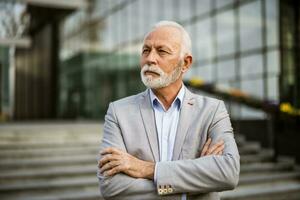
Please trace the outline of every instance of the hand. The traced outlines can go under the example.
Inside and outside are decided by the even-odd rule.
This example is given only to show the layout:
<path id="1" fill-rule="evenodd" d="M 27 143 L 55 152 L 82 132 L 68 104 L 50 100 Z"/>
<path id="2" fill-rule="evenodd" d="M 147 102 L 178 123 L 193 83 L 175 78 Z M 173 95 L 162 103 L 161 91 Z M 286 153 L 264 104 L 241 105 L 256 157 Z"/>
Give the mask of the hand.
<path id="1" fill-rule="evenodd" d="M 133 156 L 127 153 L 116 148 L 110 147 L 105 149 L 101 152 L 102 158 L 98 163 L 98 168 L 101 170 L 99 171 L 105 175 L 103 176 L 112 176 L 118 173 L 124 173 L 132 177 L 137 178 L 143 178 L 150 179 L 152 180 L 154 176 L 154 172 L 155 164 L 151 162 L 140 160 Z"/>
<path id="2" fill-rule="evenodd" d="M 221 155 L 223 154 L 224 146 L 225 148 L 224 141 L 222 140 L 211 146 L 210 145 L 212 140 L 211 139 L 210 137 L 205 144 L 202 150 L 200 157 L 210 155 Z"/>

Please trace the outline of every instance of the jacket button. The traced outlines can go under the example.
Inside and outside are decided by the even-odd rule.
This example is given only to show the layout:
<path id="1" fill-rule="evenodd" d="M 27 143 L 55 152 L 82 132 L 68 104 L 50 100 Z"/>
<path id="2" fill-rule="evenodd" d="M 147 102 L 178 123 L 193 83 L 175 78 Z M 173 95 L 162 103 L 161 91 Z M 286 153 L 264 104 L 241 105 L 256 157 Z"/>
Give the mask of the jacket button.
<path id="1" fill-rule="evenodd" d="M 168 188 L 168 192 L 171 193 L 173 192 L 173 188 L 169 187 L 171 188 Z"/>
<path id="2" fill-rule="evenodd" d="M 158 192 L 159 194 L 163 194 L 163 189 L 159 189 Z"/>

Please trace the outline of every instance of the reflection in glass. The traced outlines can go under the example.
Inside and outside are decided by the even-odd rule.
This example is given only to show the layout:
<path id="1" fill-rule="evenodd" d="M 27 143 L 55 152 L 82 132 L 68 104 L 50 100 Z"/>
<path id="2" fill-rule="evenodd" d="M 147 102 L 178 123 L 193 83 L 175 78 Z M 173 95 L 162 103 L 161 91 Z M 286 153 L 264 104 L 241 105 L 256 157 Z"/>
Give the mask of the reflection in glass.
<path id="1" fill-rule="evenodd" d="M 198 42 L 193 42 L 194 48 L 198 55 L 197 56 L 197 60 L 209 60 L 214 56 L 213 53 L 213 39 L 211 29 L 211 20 L 212 19 L 208 18 L 201 21 L 196 22 L 195 25 L 195 30 L 197 30 L 196 34 L 194 35 L 194 39 Z"/>
<path id="2" fill-rule="evenodd" d="M 246 92 L 251 95 L 255 96 L 259 98 L 263 98 L 264 97 L 263 90 L 263 81 L 262 76 L 260 76 L 255 79 L 251 79 L 247 80 L 248 79 L 243 79 L 241 82 L 241 90 Z"/>
<path id="3" fill-rule="evenodd" d="M 235 1 L 233 0 L 215 0 L 215 5 L 217 10 L 218 9 L 233 3 Z"/>
<path id="4" fill-rule="evenodd" d="M 262 55 L 260 54 L 256 54 L 254 55 L 243 57 L 241 57 L 241 62 L 240 60 L 241 65 L 240 67 L 241 75 L 243 78 L 248 77 L 254 75 L 262 75 L 263 71 L 263 64 Z"/>
<path id="5" fill-rule="evenodd" d="M 271 46 L 278 45 L 279 43 L 279 13 L 278 0 L 273 0 L 271 1 L 264 1 L 266 5 L 266 22 L 267 42 L 267 46 Z"/>
<path id="6" fill-rule="evenodd" d="M 221 13 L 216 16 L 217 26 L 217 54 L 218 56 L 226 54 L 233 54 L 235 51 L 235 38 L 234 19 L 234 13 L 233 9 L 225 12 Z"/>
<path id="7" fill-rule="evenodd" d="M 262 46 L 262 25 L 261 6 L 261 2 L 259 1 L 253 1 L 255 2 L 248 3 L 240 7 L 239 12 L 240 20 L 239 18 L 240 34 L 240 39 L 241 51 L 251 50 L 252 49 L 261 48 Z"/>
<path id="8" fill-rule="evenodd" d="M 225 81 L 232 80 L 235 78 L 235 61 L 233 60 L 226 60 L 224 61 L 220 61 L 217 65 L 217 80 Z"/>

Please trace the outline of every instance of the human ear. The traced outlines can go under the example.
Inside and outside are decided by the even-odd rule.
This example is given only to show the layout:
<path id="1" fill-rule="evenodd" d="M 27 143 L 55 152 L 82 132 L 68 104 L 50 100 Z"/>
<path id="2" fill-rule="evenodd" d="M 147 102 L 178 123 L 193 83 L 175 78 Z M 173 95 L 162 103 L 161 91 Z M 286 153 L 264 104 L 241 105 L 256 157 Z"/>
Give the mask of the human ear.
<path id="1" fill-rule="evenodd" d="M 183 61 L 182 72 L 185 73 L 191 66 L 193 60 L 192 55 L 185 55 Z"/>

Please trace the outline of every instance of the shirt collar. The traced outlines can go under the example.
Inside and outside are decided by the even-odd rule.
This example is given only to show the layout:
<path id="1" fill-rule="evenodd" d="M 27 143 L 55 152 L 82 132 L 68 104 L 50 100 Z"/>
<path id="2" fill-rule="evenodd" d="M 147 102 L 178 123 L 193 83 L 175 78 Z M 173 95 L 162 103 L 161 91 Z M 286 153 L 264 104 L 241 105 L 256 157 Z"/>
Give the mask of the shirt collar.
<path id="1" fill-rule="evenodd" d="M 181 88 L 178 93 L 176 97 L 173 102 L 172 101 L 171 107 L 175 105 L 177 105 L 178 110 L 181 109 L 182 104 L 185 92 L 185 87 L 183 83 L 181 87 Z M 154 93 L 151 88 L 150 90 L 149 88 L 149 93 L 152 107 L 154 108 L 158 106 L 158 104 L 163 108 L 164 108 L 163 105 L 158 98 Z"/>

